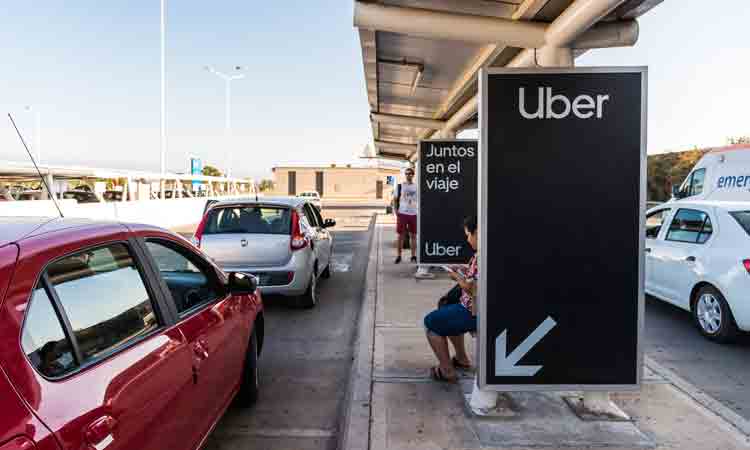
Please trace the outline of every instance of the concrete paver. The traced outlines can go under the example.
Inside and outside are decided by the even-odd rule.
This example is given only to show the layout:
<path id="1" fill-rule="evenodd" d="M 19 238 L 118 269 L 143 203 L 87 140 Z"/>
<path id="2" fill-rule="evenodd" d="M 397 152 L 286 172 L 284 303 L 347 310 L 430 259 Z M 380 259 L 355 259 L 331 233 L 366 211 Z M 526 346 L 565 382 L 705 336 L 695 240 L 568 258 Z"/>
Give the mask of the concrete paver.
<path id="1" fill-rule="evenodd" d="M 477 417 L 466 408 L 464 395 L 471 389 L 471 379 L 464 379 L 461 385 L 450 385 L 429 380 L 428 368 L 436 363 L 425 339 L 422 324 L 422 317 L 434 308 L 437 300 L 452 284 L 444 279 L 417 282 L 414 278 L 414 266 L 392 264 L 395 254 L 394 231 L 389 218 L 380 216 L 379 221 L 380 244 L 372 368 L 372 411 L 369 449 L 485 449 L 576 448 L 619 450 L 644 448 L 698 450 L 714 449 L 729 450 L 750 448 L 750 439 L 727 421 L 683 392 L 684 386 L 679 387 L 656 371 L 645 366 L 642 392 L 614 393 L 612 399 L 632 417 L 632 422 L 583 422 L 563 403 L 563 396 L 581 393 L 514 393 L 511 398 L 515 409 L 504 417 Z M 473 348 L 469 340 L 466 348 Z"/>
<path id="2" fill-rule="evenodd" d="M 423 328 L 388 327 L 378 326 L 376 330 L 375 339 L 374 378 L 405 378 L 424 379 L 429 377 L 429 368 L 436 364 L 434 356 L 424 351 L 427 344 Z M 466 346 L 470 356 L 472 355 L 471 349 L 473 348 L 472 340 L 467 338 Z"/>
<path id="3" fill-rule="evenodd" d="M 371 450 L 402 449 L 419 449 L 423 450 L 436 449 L 481 448 L 477 438 L 473 431 L 459 398 L 459 386 L 431 383 L 393 383 L 377 382 L 373 388 L 373 412 Z"/>

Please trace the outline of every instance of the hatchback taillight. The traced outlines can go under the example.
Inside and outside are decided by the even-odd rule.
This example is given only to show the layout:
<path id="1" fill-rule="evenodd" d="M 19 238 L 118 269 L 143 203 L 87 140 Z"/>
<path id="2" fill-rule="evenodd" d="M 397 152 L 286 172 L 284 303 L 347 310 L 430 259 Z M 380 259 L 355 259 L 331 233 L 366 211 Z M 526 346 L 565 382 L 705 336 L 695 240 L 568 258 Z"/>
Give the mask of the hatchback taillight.
<path id="1" fill-rule="evenodd" d="M 750 259 L 747 259 L 743 260 L 743 265 L 747 272 L 750 274 Z"/>
<path id="2" fill-rule="evenodd" d="M 208 214 L 204 214 L 203 218 L 198 226 L 194 235 L 190 240 L 196 247 L 200 248 L 201 244 L 202 235 L 203 235 L 208 216 Z"/>
<path id="3" fill-rule="evenodd" d="M 294 251 L 302 249 L 306 247 L 308 243 L 307 238 L 301 234 L 301 229 L 299 221 L 299 216 L 297 212 L 293 210 L 291 214 L 292 225 L 290 245 L 291 250 Z"/>

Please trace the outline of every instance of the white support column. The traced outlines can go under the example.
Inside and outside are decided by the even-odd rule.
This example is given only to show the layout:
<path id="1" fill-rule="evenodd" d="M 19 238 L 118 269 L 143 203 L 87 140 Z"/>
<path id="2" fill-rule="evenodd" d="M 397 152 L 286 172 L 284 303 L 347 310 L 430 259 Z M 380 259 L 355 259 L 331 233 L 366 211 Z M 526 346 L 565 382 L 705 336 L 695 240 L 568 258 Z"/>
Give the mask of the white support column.
<path id="1" fill-rule="evenodd" d="M 475 377 L 472 393 L 469 405 L 473 413 L 480 416 L 485 415 L 491 410 L 496 408 L 497 406 L 499 394 L 497 391 L 485 390 L 480 389 L 478 385 L 478 373 Z M 472 339 L 474 351 L 473 354 L 476 368 L 476 362 L 479 357 L 480 353 L 478 334 L 476 334 Z"/>
<path id="2" fill-rule="evenodd" d="M 46 175 L 46 183 L 49 188 L 49 192 L 42 185 L 42 198 L 49 200 L 54 200 L 54 178 L 53 174 L 50 170 Z"/>

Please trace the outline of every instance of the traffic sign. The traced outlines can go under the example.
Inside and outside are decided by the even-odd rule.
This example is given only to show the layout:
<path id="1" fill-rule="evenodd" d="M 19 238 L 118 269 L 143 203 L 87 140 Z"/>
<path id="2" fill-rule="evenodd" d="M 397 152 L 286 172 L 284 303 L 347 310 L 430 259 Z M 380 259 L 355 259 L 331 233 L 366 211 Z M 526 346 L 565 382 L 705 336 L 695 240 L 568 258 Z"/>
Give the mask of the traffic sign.
<path id="1" fill-rule="evenodd" d="M 477 198 L 478 144 L 476 140 L 453 140 L 423 140 L 419 143 L 418 184 L 418 203 L 419 207 L 417 231 L 418 239 L 418 263 L 424 265 L 455 264 L 467 264 L 474 252 L 467 242 L 462 223 L 467 216 L 477 216 Z"/>
<path id="2" fill-rule="evenodd" d="M 573 69 L 488 69 L 480 76 L 480 220 L 479 257 L 480 387 L 497 390 L 608 390 L 638 388 L 642 369 L 641 333 L 643 322 L 644 237 L 646 148 L 645 144 L 646 68 L 579 68 Z"/>

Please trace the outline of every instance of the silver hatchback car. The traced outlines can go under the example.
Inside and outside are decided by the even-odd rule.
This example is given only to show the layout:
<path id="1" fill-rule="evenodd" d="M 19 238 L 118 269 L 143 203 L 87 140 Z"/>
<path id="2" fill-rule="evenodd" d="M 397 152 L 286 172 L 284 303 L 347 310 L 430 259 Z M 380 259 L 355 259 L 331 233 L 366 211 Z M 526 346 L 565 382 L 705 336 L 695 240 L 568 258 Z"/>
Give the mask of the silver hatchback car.
<path id="1" fill-rule="evenodd" d="M 318 209 L 303 198 L 263 198 L 256 200 L 222 201 L 211 204 L 207 209 L 192 241 L 227 272 L 242 272 L 254 274 L 258 279 L 261 292 L 265 294 L 279 294 L 296 297 L 300 306 L 311 308 L 318 303 L 318 278 L 330 278 L 333 243 L 332 234 L 327 230 L 337 223 L 331 219 L 323 220 Z"/>

